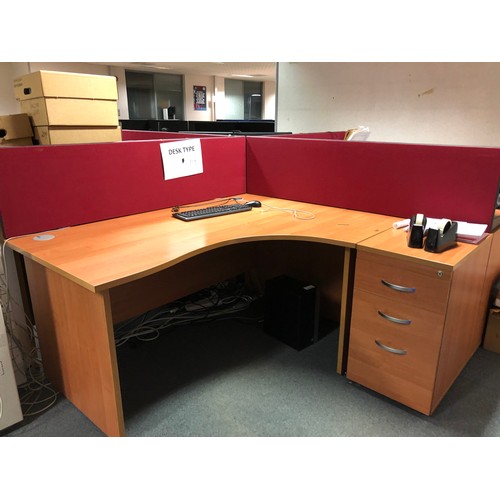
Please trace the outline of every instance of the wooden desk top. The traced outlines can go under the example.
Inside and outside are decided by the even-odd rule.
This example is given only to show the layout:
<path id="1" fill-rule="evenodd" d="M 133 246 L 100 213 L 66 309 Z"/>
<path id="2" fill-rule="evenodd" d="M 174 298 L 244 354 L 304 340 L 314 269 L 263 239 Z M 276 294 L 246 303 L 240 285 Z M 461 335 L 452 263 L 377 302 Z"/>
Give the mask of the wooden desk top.
<path id="1" fill-rule="evenodd" d="M 426 251 L 422 248 L 409 248 L 407 245 L 407 232 L 403 229 L 391 229 L 374 237 L 359 243 L 358 248 L 367 251 L 377 253 L 390 253 L 394 258 L 398 259 L 423 262 L 433 267 L 440 268 L 453 268 L 459 265 L 469 255 L 478 249 L 478 245 L 467 243 L 458 242 L 456 246 L 440 253 L 434 253 Z M 491 239 L 491 236 L 486 237 Z"/>
<path id="2" fill-rule="evenodd" d="M 172 217 L 171 209 L 160 210 L 41 233 L 53 235 L 53 240 L 34 240 L 35 235 L 24 236 L 8 240 L 9 247 L 95 292 L 107 289 L 157 272 L 196 255 L 218 247 L 250 241 L 283 239 L 319 242 L 353 248 L 360 242 L 390 228 L 397 218 L 324 206 L 247 194 L 239 195 L 245 200 L 259 199 L 263 206 L 246 212 L 189 222 L 185 222 Z M 294 218 L 293 210 L 302 210 L 314 214 L 314 218 L 306 220 Z M 311 214 L 299 213 L 298 217 L 309 217 Z"/>

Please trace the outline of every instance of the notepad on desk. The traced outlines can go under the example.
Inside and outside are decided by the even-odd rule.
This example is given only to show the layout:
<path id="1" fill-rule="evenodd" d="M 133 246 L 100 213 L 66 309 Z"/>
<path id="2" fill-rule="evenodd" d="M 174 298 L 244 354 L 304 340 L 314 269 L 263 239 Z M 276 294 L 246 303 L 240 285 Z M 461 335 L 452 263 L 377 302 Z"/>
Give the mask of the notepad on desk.
<path id="1" fill-rule="evenodd" d="M 459 241 L 476 244 L 483 240 L 487 235 L 489 233 L 486 233 L 487 225 L 485 224 L 470 223 L 458 221 L 457 234 L 457 240 Z"/>

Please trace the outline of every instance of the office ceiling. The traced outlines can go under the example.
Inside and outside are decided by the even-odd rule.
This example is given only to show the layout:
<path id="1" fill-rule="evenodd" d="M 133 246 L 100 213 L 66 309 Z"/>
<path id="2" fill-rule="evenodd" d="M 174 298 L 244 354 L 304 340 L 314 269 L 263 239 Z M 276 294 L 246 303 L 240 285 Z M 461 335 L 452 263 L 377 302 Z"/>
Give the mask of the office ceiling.
<path id="1" fill-rule="evenodd" d="M 256 80 L 261 81 L 276 81 L 276 63 L 272 62 L 123 62 L 115 63 L 109 62 L 105 64 L 123 67 L 139 71 L 148 71 L 181 74 L 188 74 L 211 75 L 227 78 Z"/>

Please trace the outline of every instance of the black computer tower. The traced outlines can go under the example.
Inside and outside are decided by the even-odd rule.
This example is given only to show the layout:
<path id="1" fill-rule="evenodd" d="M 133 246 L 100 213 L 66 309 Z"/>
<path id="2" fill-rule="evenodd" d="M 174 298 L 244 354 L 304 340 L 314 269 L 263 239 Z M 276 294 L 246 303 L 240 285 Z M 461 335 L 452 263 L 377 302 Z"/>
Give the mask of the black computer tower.
<path id="1" fill-rule="evenodd" d="M 314 285 L 306 284 L 288 276 L 279 276 L 266 282 L 264 296 L 264 331 L 268 334 L 283 342 L 297 350 L 301 350 L 317 341 L 318 337 L 319 309 L 319 301 L 318 290 Z"/>

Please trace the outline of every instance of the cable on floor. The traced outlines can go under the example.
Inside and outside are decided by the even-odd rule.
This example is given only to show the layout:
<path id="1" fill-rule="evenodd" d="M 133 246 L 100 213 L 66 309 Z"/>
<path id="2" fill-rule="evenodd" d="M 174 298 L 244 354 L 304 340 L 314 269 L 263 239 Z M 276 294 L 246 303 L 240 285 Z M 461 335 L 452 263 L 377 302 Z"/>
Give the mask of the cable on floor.
<path id="1" fill-rule="evenodd" d="M 0 274 L 0 306 L 3 315 L 9 344 L 11 351 L 14 346 L 20 351 L 23 366 L 19 366 L 17 358 L 12 355 L 12 362 L 17 371 L 24 374 L 27 381 L 18 385 L 18 389 L 22 412 L 24 417 L 29 417 L 44 412 L 57 402 L 58 393 L 47 380 L 44 373 L 43 366 L 36 329 L 24 311 L 24 307 L 13 298 L 9 290 L 7 268 L 5 256 L 5 250 L 8 239 L 2 243 L 1 260 L 2 268 Z M 14 308 L 19 313 L 17 317 L 22 317 L 22 323 L 14 320 Z M 15 329 L 25 337 L 22 341 L 18 335 L 14 334 Z"/>
<path id="2" fill-rule="evenodd" d="M 115 327 L 115 346 L 121 346 L 130 340 L 134 339 L 146 342 L 155 340 L 163 333 L 176 327 L 208 321 L 227 319 L 237 319 L 245 321 L 259 320 L 250 315 L 246 316 L 239 314 L 248 309 L 258 297 L 245 291 L 243 287 L 235 287 L 228 282 L 223 282 L 191 295 L 181 300 L 173 302 L 121 323 Z"/>

